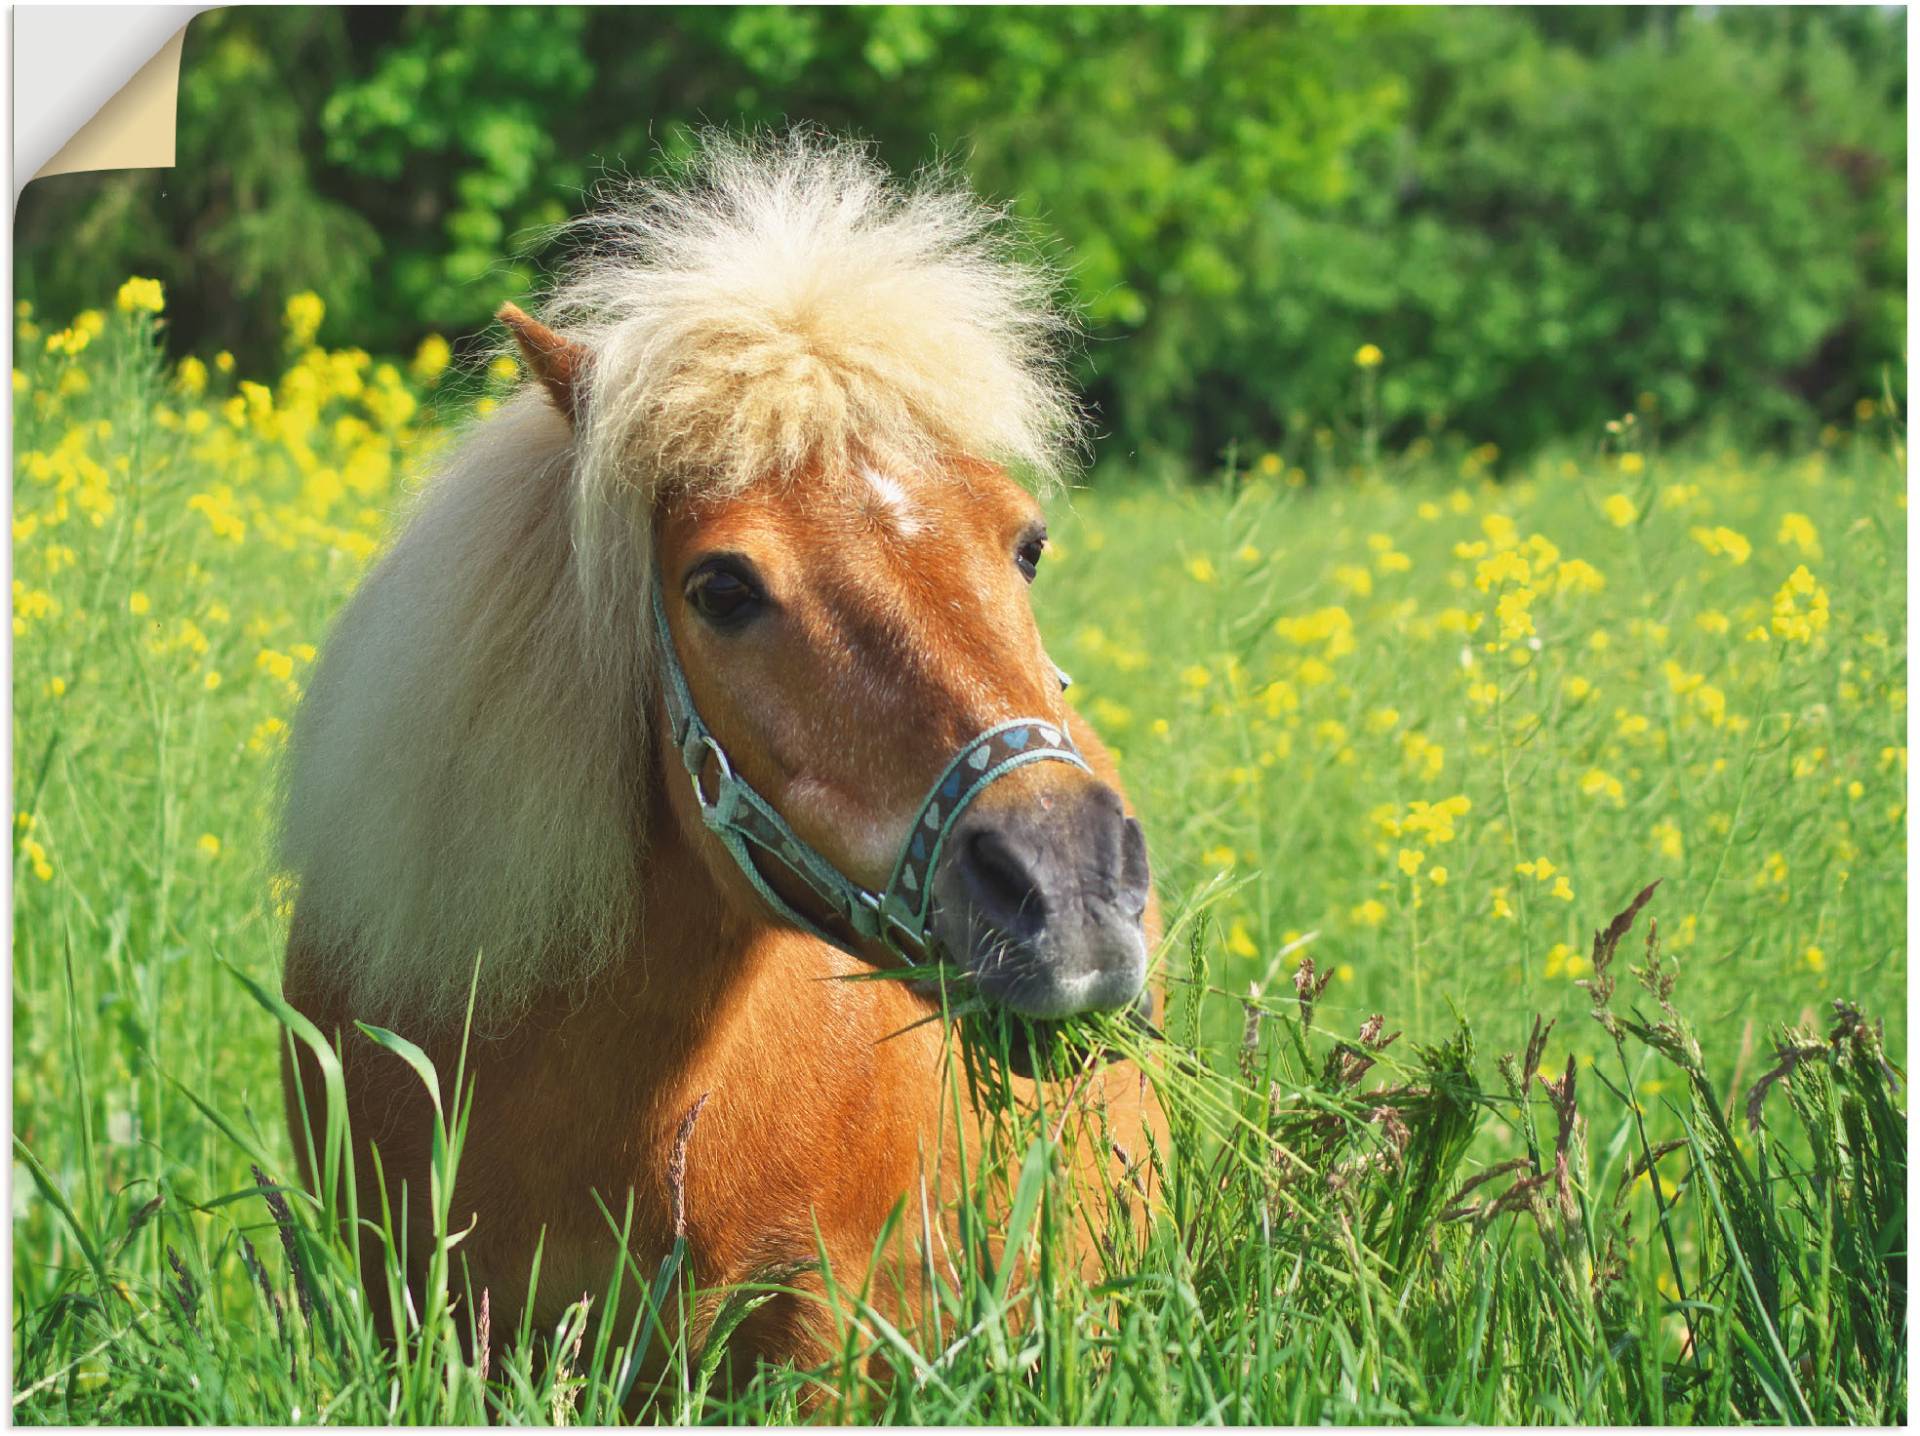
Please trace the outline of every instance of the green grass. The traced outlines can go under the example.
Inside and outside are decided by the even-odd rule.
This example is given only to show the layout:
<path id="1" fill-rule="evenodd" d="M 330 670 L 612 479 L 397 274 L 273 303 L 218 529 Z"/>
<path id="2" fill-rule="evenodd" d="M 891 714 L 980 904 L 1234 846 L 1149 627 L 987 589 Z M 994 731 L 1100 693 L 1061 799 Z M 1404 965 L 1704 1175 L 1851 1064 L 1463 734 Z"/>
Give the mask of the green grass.
<path id="1" fill-rule="evenodd" d="M 1901 1422 L 1907 1413 L 1905 1245 L 1905 536 L 1902 436 L 1885 416 L 1792 455 L 1663 453 L 1640 422 L 1595 447 L 1490 477 L 1491 454 L 1416 452 L 1361 471 L 1265 456 L 1175 488 L 1109 473 L 1060 504 L 1036 602 L 1075 701 L 1111 739 L 1146 825 L 1167 920 L 1165 1043 L 1138 1048 L 1170 1107 L 1172 1143 L 1149 1155 L 1162 1201 L 1145 1243 L 1117 1241 L 1091 1283 L 1062 1258 L 1076 1210 L 1046 1118 L 1009 1114 L 989 1151 L 1018 1193 L 1004 1260 L 964 1221 L 964 1258 L 938 1277 L 940 1319 L 896 1330 L 865 1309 L 830 1367 L 728 1383 L 724 1335 L 760 1294 L 694 1292 L 685 1252 L 635 1254 L 593 1303 L 634 1317 L 527 1334 L 503 1369 L 477 1371 L 459 1343 L 477 1320 L 445 1222 L 437 1257 L 455 1280 L 383 1348 L 360 1290 L 401 1300 L 337 1235 L 338 1208 L 298 1188 L 277 1085 L 279 1045 L 314 1038 L 275 1003 L 286 899 L 264 863 L 276 749 L 312 651 L 381 535 L 405 456 L 430 445 L 428 406 L 465 403 L 348 354 L 298 358 L 269 394 L 158 370 L 143 316 L 112 316 L 71 357 L 23 343 L 15 476 L 14 1410 L 21 1422 L 738 1421 L 816 1417 L 925 1422 Z M 442 1207 L 463 1127 L 454 1073 L 445 1079 Z M 722 1313 L 705 1343 L 676 1336 L 675 1314 L 702 1300 Z M 627 1357 L 655 1339 L 668 1357 L 657 1386 Z"/>

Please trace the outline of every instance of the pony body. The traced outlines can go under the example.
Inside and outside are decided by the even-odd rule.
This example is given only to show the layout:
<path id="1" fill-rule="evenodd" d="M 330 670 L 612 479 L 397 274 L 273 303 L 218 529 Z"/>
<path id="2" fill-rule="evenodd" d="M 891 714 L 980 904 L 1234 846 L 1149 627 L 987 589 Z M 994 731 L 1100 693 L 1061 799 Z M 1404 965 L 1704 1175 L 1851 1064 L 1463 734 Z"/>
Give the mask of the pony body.
<path id="1" fill-rule="evenodd" d="M 672 596 L 674 641 L 701 712 L 733 760 L 805 840 L 862 883 L 882 884 L 933 773 L 972 735 L 1009 716 L 1043 715 L 1071 731 L 1094 772 L 1041 763 L 1008 774 L 975 803 L 941 896 L 983 982 L 1033 1002 L 1065 966 L 1129 994 L 1145 891 L 1144 853 L 1100 741 L 1062 702 L 1024 594 L 1044 533 L 1034 501 L 1003 466 L 1043 479 L 1063 466 L 1077 423 L 1049 347 L 1065 326 L 1047 305 L 1045 274 L 1012 259 L 990 215 L 952 188 L 896 188 L 857 150 L 800 139 L 756 146 L 714 141 L 691 173 L 584 222 L 589 253 L 550 307 L 567 335 L 515 321 L 535 385 L 469 433 L 337 623 L 293 730 L 281 855 L 300 883 L 284 978 L 288 998 L 330 1034 L 375 1020 L 421 1043 L 445 1073 L 458 1068 L 465 1003 L 475 995 L 474 1110 L 454 1206 L 472 1290 L 490 1291 L 499 1331 L 524 1302 L 535 1249 L 543 1253 L 536 1317 L 601 1288 L 619 1245 L 601 1210 L 633 1209 L 632 1249 L 658 1257 L 682 1226 L 703 1286 L 797 1268 L 824 1246 L 838 1273 L 867 1272 L 886 1215 L 905 1199 L 940 1205 L 953 1177 L 946 1052 L 928 997 L 898 982 L 848 982 L 872 963 L 778 922 L 702 824 L 660 718 L 659 662 L 647 609 L 656 578 Z M 403 1063 L 354 1038 L 344 1052 L 355 1147 L 379 1149 L 385 1192 L 361 1160 L 363 1212 L 411 1187 L 410 1220 L 424 1221 L 430 1106 Z M 1074 1092 L 1137 1157 L 1150 1111 L 1135 1073 L 1116 1064 Z M 782 1300 L 755 1314 L 741 1350 L 803 1357 L 820 1339 L 801 1306 Z M 714 573 L 753 589 L 763 617 L 739 633 L 712 612 Z M 290 1119 L 320 1107 L 316 1073 L 289 1071 Z"/>

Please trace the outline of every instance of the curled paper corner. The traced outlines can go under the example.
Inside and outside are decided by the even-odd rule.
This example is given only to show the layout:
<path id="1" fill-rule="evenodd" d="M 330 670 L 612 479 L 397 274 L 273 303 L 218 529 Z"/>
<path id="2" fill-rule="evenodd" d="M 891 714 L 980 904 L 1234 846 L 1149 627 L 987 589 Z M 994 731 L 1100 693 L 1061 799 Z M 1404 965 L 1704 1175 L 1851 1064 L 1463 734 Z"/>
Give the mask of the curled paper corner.
<path id="1" fill-rule="evenodd" d="M 188 22 L 208 7 L 185 5 L 115 6 L 21 5 L 14 10 L 14 197 L 31 179 L 90 170 L 171 167 L 175 162 L 176 113 L 181 60 Z"/>

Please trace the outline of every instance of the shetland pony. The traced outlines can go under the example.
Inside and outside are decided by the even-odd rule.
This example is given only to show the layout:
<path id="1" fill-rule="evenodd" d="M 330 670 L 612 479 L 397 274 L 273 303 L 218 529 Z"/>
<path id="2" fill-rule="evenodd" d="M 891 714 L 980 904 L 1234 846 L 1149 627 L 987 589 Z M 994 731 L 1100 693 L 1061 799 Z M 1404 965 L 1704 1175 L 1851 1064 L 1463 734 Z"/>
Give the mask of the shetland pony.
<path id="1" fill-rule="evenodd" d="M 1144 844 L 1101 742 L 1066 702 L 1027 603 L 1046 540 L 1041 508 L 1009 469 L 1045 486 L 1073 453 L 1082 420 L 1057 367 L 1062 320 L 1044 271 L 1014 256 L 996 215 L 942 182 L 896 185 L 857 147 L 797 138 L 708 142 L 686 170 L 580 223 L 583 253 L 539 323 L 511 306 L 501 311 L 531 382 L 464 437 L 336 623 L 292 731 L 280 856 L 299 884 L 283 979 L 288 1000 L 341 1042 L 362 1212 L 407 1211 L 409 1251 L 425 1253 L 432 1109 L 412 1071 L 353 1031 L 355 1019 L 395 1028 L 452 1073 L 465 1043 L 474 1102 L 452 1207 L 469 1291 L 489 1294 L 494 1332 L 512 1331 L 530 1296 L 540 1326 L 605 1280 L 620 1246 L 602 1211 L 633 1207 L 628 1247 L 647 1271 L 681 1233 L 703 1288 L 803 1269 L 822 1247 L 840 1286 L 883 1285 L 876 1240 L 902 1203 L 922 1244 L 956 1170 L 950 1053 L 925 986 L 849 979 L 935 952 L 1008 1012 L 1043 1018 L 1132 1004 L 1142 992 L 1153 917 Z M 1079 1176 L 1111 1190 L 1155 1113 L 1138 1071 L 1114 1061 L 1072 1083 L 1065 1109 L 1097 1134 Z M 793 849 L 833 870 L 826 897 L 927 891 L 913 918 L 869 931 L 835 911 L 793 853 L 739 844 L 715 815 L 719 784 L 737 784 L 783 824 Z M 811 1362 L 825 1352 L 817 1305 L 795 1294 L 759 1308 L 731 1338 L 730 1356 Z M 325 1088 L 305 1060 L 287 1065 L 289 1121 L 317 1121 Z M 989 778 L 958 808 L 936 786 L 971 766 Z M 1000 762 L 1032 729 L 1054 739 L 1043 761 Z M 922 1250 L 892 1264 L 897 1278 L 930 1258 Z"/>

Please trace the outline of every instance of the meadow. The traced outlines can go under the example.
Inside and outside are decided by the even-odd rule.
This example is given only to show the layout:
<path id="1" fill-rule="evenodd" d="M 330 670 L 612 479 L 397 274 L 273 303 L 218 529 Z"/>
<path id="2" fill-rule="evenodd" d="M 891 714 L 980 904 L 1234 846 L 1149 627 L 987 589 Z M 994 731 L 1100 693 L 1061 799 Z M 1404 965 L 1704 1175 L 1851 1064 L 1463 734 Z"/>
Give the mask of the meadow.
<path id="1" fill-rule="evenodd" d="M 768 1371 L 740 1390 L 714 1381 L 727 1323 L 702 1347 L 668 1336 L 670 1377 L 641 1402 L 631 1357 L 655 1314 L 690 1298 L 684 1254 L 610 1278 L 602 1310 L 640 1283 L 638 1329 L 570 1321 L 491 1373 L 460 1355 L 470 1301 L 407 1311 L 400 1348 L 379 1346 L 328 1205 L 299 1191 L 279 1097 L 278 964 L 290 894 L 268 860 L 276 763 L 308 666 L 447 426 L 496 405 L 513 368 L 463 369 L 441 339 L 396 362 L 313 345 L 325 304 L 310 293 L 288 301 L 283 372 L 250 379 L 225 354 L 162 362 L 163 289 L 139 278 L 71 322 L 17 313 L 14 482 L 13 1413 L 17 1421 L 316 1422 L 828 1418 L 959 1422 L 1684 1421 L 1898 1422 L 1905 1420 L 1906 584 L 1905 430 L 1890 394 L 1861 396 L 1855 421 L 1784 453 L 1664 439 L 1652 402 L 1527 461 L 1437 439 L 1385 454 L 1365 418 L 1386 355 L 1354 355 L 1355 414 L 1284 452 L 1241 452 L 1198 481 L 1101 471 L 1056 500 L 1038 614 L 1076 703 L 1110 740 L 1145 824 L 1169 931 L 1158 960 L 1169 997 L 1149 1062 L 1174 1118 L 1172 1146 L 1151 1156 L 1164 1201 L 1148 1236 L 1109 1248 L 1099 1281 L 1054 1258 L 1069 1211 L 1044 1123 L 1007 1119 L 1023 1196 L 1004 1263 L 981 1251 L 942 1287 L 946 1328 L 849 1323 L 843 1360 L 824 1372 Z"/>

